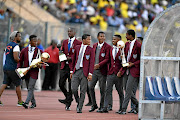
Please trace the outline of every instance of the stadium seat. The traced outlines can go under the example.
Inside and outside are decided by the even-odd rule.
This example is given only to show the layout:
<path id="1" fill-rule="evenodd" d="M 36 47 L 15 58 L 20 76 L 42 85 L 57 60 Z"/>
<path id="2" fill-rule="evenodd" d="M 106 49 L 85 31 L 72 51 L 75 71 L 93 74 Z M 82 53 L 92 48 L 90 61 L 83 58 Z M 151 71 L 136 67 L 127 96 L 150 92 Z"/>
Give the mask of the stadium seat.
<path id="1" fill-rule="evenodd" d="M 155 94 L 160 97 L 164 99 L 164 101 L 175 101 L 176 100 L 175 97 L 170 96 L 165 89 L 164 82 L 161 78 L 161 77 L 156 76 L 155 79 L 154 84 Z"/>
<path id="2" fill-rule="evenodd" d="M 146 78 L 146 82 L 145 86 L 146 84 L 145 89 L 145 99 L 148 100 L 166 100 L 166 98 L 160 95 L 157 89 L 157 85 L 155 85 L 155 81 L 151 76 L 147 76 Z"/>
<path id="3" fill-rule="evenodd" d="M 175 96 L 180 97 L 180 82 L 178 77 L 173 77 L 172 81 L 172 85 Z M 180 99 L 180 98 L 179 97 L 179 99 Z"/>
<path id="4" fill-rule="evenodd" d="M 180 101 L 180 96 L 176 94 L 175 90 L 172 85 L 172 82 L 170 77 L 164 77 L 164 84 L 165 92 L 168 92 L 165 94 L 168 94 L 168 98 L 170 96 L 174 98 L 175 99 L 173 100 Z"/>

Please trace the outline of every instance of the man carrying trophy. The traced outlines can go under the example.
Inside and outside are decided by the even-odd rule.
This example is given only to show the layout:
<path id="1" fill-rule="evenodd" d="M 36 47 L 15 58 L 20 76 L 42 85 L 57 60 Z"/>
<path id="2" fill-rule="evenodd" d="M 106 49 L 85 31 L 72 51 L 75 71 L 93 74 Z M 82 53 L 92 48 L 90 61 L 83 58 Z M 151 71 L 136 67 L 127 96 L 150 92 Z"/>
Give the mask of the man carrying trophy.
<path id="1" fill-rule="evenodd" d="M 128 65 L 121 68 L 120 72 L 118 74 L 119 77 L 123 76 L 125 91 L 125 96 L 122 107 L 122 111 L 119 112 L 119 114 L 126 114 L 127 107 L 130 99 L 136 107 L 133 113 L 137 114 L 138 112 L 138 101 L 133 93 L 134 84 L 135 85 L 137 85 L 136 81 L 137 82 L 140 75 L 140 59 L 141 49 L 141 45 L 135 38 L 135 31 L 133 30 L 128 30 L 126 34 L 126 37 L 129 42 L 126 42 L 124 50 L 124 54 L 126 59 L 125 60 L 127 61 Z M 122 58 L 123 60 L 123 57 Z"/>
<path id="2" fill-rule="evenodd" d="M 29 40 L 30 40 L 29 44 L 26 48 L 22 49 L 21 53 L 20 54 L 20 58 L 19 62 L 17 66 L 17 68 L 22 68 L 28 69 L 22 74 L 26 75 L 23 77 L 25 79 L 26 85 L 28 89 L 28 94 L 25 103 L 24 102 L 23 107 L 27 109 L 28 107 L 29 102 L 31 101 L 32 104 L 31 104 L 30 108 L 34 108 L 36 107 L 36 103 L 34 95 L 34 88 L 37 78 L 38 80 L 38 75 L 39 69 L 41 66 L 40 62 L 42 62 L 41 59 L 37 59 L 41 56 L 42 51 L 36 47 L 37 45 L 37 36 L 35 35 L 30 35 Z M 20 69 L 16 69 L 18 70 Z"/>

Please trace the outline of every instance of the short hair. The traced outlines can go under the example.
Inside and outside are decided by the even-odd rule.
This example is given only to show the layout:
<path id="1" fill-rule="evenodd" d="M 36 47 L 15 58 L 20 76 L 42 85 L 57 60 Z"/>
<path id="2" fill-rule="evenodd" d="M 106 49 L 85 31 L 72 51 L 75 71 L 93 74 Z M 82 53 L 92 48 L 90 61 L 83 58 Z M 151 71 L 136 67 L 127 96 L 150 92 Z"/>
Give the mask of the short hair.
<path id="1" fill-rule="evenodd" d="M 133 35 L 131 36 L 135 38 L 135 31 L 131 29 L 126 32 L 130 35 Z"/>
<path id="2" fill-rule="evenodd" d="M 38 37 L 35 35 L 30 35 L 29 39 L 31 42 L 32 39 Z"/>
<path id="3" fill-rule="evenodd" d="M 104 32 L 100 31 L 97 35 L 97 37 L 101 34 L 106 34 Z"/>
<path id="4" fill-rule="evenodd" d="M 69 27 L 68 30 L 70 29 L 74 32 L 76 32 L 76 28 L 72 27 Z"/>
<path id="5" fill-rule="evenodd" d="M 88 34 L 84 34 L 82 37 L 82 40 L 87 38 L 87 37 L 91 35 Z"/>
<path id="6" fill-rule="evenodd" d="M 114 36 L 119 38 L 121 41 L 121 35 L 114 35 Z"/>
<path id="7" fill-rule="evenodd" d="M 138 38 L 142 41 L 143 41 L 143 37 L 136 37 Z"/>

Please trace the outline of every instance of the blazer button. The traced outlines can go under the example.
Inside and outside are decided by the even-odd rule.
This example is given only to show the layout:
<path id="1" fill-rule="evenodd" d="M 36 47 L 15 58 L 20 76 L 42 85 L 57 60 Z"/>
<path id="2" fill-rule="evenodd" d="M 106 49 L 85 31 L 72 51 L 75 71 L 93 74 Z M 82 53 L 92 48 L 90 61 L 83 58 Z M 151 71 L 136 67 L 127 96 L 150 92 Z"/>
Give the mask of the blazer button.
<path id="1" fill-rule="evenodd" d="M 112 66 L 115 67 L 115 65 Z"/>

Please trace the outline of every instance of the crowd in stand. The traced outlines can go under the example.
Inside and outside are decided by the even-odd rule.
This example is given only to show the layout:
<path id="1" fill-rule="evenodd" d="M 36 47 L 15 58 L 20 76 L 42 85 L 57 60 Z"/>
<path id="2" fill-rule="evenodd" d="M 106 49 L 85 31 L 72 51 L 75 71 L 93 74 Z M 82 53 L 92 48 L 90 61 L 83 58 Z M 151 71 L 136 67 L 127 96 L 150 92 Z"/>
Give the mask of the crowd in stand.
<path id="1" fill-rule="evenodd" d="M 178 2 L 178 0 L 90 0 L 37 0 L 32 0 L 34 1 L 32 2 L 37 4 L 55 16 L 62 21 L 68 23 L 83 23 L 87 29 L 91 25 L 97 25 L 101 28 L 99 29 L 106 31 L 109 25 L 110 26 L 117 27 L 117 31 L 120 33 L 124 33 L 127 29 L 133 29 L 137 31 L 135 32 L 145 32 L 147 29 L 150 23 L 154 20 L 155 16 L 167 8 Z"/>

